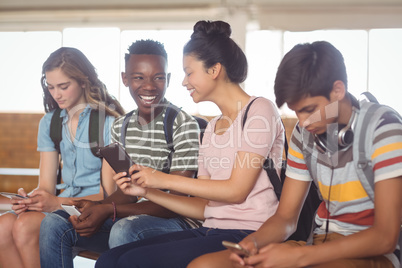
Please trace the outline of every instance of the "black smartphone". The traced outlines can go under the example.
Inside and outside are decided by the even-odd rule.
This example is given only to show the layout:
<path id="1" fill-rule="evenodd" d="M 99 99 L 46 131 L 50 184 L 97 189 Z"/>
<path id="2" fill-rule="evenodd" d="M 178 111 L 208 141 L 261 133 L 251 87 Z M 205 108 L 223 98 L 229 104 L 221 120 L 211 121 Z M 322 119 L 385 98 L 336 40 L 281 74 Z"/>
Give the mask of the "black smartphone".
<path id="1" fill-rule="evenodd" d="M 99 148 L 101 156 L 106 160 L 116 173 L 125 172 L 129 175 L 129 169 L 134 163 L 123 147 L 118 143 L 113 143 L 107 146 Z"/>

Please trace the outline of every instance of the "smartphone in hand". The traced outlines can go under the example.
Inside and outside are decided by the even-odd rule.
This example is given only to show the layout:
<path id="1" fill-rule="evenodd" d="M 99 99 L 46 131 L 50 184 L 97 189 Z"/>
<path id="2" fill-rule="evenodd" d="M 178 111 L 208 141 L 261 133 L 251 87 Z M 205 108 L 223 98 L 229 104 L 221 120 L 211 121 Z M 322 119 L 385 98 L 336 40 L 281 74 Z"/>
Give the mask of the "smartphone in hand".
<path id="1" fill-rule="evenodd" d="M 26 199 L 30 197 L 26 196 L 23 196 L 15 193 L 1 192 L 0 193 L 0 194 L 8 198 L 13 199 L 11 198 L 16 199 Z"/>
<path id="2" fill-rule="evenodd" d="M 245 249 L 239 245 L 239 244 L 228 241 L 222 241 L 222 245 L 226 247 L 226 248 L 231 250 L 235 253 L 242 257 L 250 256 L 250 253 Z"/>
<path id="3" fill-rule="evenodd" d="M 76 206 L 72 205 L 61 204 L 61 207 L 71 216 L 76 215 L 78 218 L 81 214 L 81 213 Z"/>
<path id="4" fill-rule="evenodd" d="M 129 175 L 129 169 L 134 163 L 123 147 L 118 143 L 113 143 L 109 145 L 104 147 L 100 147 L 100 152 L 101 156 L 105 158 L 105 159 L 113 169 L 116 173 L 125 172 Z"/>

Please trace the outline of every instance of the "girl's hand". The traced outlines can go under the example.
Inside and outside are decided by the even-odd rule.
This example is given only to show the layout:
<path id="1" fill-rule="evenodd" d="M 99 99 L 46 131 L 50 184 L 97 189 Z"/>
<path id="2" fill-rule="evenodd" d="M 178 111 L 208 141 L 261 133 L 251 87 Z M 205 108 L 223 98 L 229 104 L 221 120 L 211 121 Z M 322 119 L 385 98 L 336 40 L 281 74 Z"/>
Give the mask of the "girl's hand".
<path id="1" fill-rule="evenodd" d="M 146 189 L 143 188 L 139 186 L 129 177 L 127 177 L 127 173 L 125 172 L 121 172 L 113 176 L 113 179 L 124 194 L 128 195 L 137 196 L 145 196 L 147 192 Z M 131 173 L 131 169 L 130 167 L 130 171 Z"/>
<path id="2" fill-rule="evenodd" d="M 24 204 L 21 204 L 18 202 L 22 199 L 17 198 L 13 198 L 9 201 L 11 202 L 13 211 L 17 214 L 17 215 L 22 213 L 28 210 L 28 206 Z M 27 197 L 28 196 L 24 189 L 23 188 L 19 188 L 17 192 L 19 195 Z"/>
<path id="3" fill-rule="evenodd" d="M 133 165 L 130 169 L 129 171 L 131 175 L 131 179 L 138 185 L 145 188 L 147 188 L 168 189 L 167 187 L 167 183 L 169 179 L 169 177 L 164 177 L 165 173 L 156 170 L 152 168 L 147 167 L 138 165 Z"/>
<path id="4" fill-rule="evenodd" d="M 50 212 L 60 208 L 60 205 L 56 196 L 45 191 L 40 189 L 36 189 L 30 194 L 28 199 L 23 199 L 18 201 L 19 205 L 23 205 L 27 206 L 28 210 L 42 212 Z"/>

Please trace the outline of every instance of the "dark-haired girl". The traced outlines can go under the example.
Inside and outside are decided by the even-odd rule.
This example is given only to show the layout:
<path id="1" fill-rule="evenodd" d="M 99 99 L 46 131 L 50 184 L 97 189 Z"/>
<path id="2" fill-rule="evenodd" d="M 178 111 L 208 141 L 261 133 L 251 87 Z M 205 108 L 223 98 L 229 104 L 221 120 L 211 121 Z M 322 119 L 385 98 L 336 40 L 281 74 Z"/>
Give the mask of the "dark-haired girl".
<path id="1" fill-rule="evenodd" d="M 88 133 L 90 112 L 94 109 L 104 112 L 106 116 L 104 129 L 101 133 L 106 144 L 110 142 L 110 128 L 115 118 L 123 113 L 123 110 L 118 102 L 109 95 L 104 85 L 98 78 L 95 68 L 81 51 L 74 48 L 62 47 L 52 53 L 43 64 L 41 81 L 43 89 L 44 106 L 46 113 L 39 123 L 38 138 L 38 151 L 40 151 L 40 171 L 38 187 L 28 194 L 20 187 L 18 194 L 30 197 L 22 200 L 11 199 L 13 212 L 4 214 L 0 218 L 0 263 L 3 268 L 10 267 L 14 268 L 25 267 L 40 267 L 39 248 L 39 234 L 41 222 L 47 212 L 51 212 L 57 209 L 61 209 L 60 205 L 73 199 L 85 197 L 92 200 L 101 200 L 105 194 L 109 194 L 115 190 L 115 185 L 113 181 L 103 182 L 103 188 L 100 182 L 101 159 L 93 155 L 90 148 Z M 56 185 L 57 172 L 59 163 L 59 154 L 50 136 L 51 121 L 54 113 L 57 108 L 61 109 L 60 115 L 62 123 L 62 139 L 60 143 L 60 151 L 63 161 L 62 176 L 63 184 Z M 61 194 L 56 197 L 56 188 L 62 190 Z"/>
<path id="2" fill-rule="evenodd" d="M 230 24 L 220 21 L 198 21 L 195 26 L 191 39 L 184 47 L 183 66 L 185 74 L 183 84 L 196 103 L 203 101 L 212 101 L 219 107 L 222 113 L 210 122 L 200 143 L 198 179 L 194 180 L 179 176 L 165 174 L 144 166 L 134 165 L 130 171 L 130 178 L 124 173 L 117 174 L 114 179 L 125 194 L 144 197 L 177 213 L 204 221 L 202 228 L 172 233 L 136 242 L 112 249 L 101 256 L 95 267 L 186 267 L 191 260 L 206 253 L 223 250 L 222 239 L 237 242 L 260 227 L 263 222 L 275 212 L 278 202 L 266 173 L 261 171 L 264 160 L 269 154 L 277 163 L 282 158 L 284 131 L 278 113 L 272 102 L 263 98 L 256 99 L 249 107 L 247 120 L 243 126 L 241 121 L 248 104 L 256 98 L 247 94 L 240 85 L 247 77 L 247 61 L 242 49 L 230 38 L 231 32 Z M 189 196 L 174 196 L 158 189 L 166 189 L 187 194 Z"/>

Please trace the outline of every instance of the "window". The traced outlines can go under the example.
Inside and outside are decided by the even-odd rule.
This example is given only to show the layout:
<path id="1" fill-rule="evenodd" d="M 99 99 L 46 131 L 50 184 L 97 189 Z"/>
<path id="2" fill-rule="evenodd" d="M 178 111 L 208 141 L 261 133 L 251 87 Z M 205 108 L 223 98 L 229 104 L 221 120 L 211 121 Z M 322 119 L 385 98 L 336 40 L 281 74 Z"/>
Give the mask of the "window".
<path id="1" fill-rule="evenodd" d="M 109 92 L 118 99 L 119 97 L 119 87 L 120 75 L 119 73 L 120 55 L 119 51 L 120 47 L 120 28 L 68 28 L 63 31 L 63 46 L 74 47 L 82 51 L 88 58 L 97 70 L 98 75 L 101 81 L 106 85 Z"/>
<path id="2" fill-rule="evenodd" d="M 397 110 L 402 115 L 402 107 L 401 103 L 402 97 L 402 84 L 401 80 L 402 68 L 402 29 L 377 29 L 369 31 L 369 52 L 368 57 L 369 61 L 368 80 L 368 91 L 372 92 L 379 102 L 390 106 Z"/>
<path id="3" fill-rule="evenodd" d="M 144 30 L 122 31 L 118 28 L 67 28 L 60 32 L 0 32 L 1 41 L 0 46 L 0 78 L 2 82 L 2 91 L 5 96 L 0 99 L 0 112 L 43 112 L 42 89 L 40 85 L 41 68 L 48 55 L 61 46 L 73 46 L 83 51 L 97 69 L 99 77 L 107 86 L 110 93 L 120 100 L 124 108 L 128 111 L 136 107 L 127 89 L 121 82 L 121 73 L 124 69 L 124 55 L 132 42 L 139 39 L 154 39 L 163 42 L 168 53 L 169 68 L 171 79 L 166 95 L 167 99 L 173 102 L 191 114 L 214 115 L 220 114 L 218 108 L 210 102 L 195 104 L 182 84 L 184 74 L 182 68 L 182 49 L 190 37 L 192 30 Z M 305 32 L 261 31 L 248 31 L 246 38 L 246 53 L 249 65 L 249 75 L 243 86 L 249 95 L 264 96 L 275 102 L 273 88 L 276 71 L 282 57 L 288 51 L 297 43 L 325 40 L 335 45 L 344 56 L 348 74 L 348 87 L 350 92 L 356 96 L 367 90 L 373 93 L 381 103 L 389 105 L 402 113 L 399 103 L 401 93 L 399 77 L 402 72 L 402 54 L 399 49 L 402 45 L 402 29 L 374 29 L 369 31 L 361 30 L 328 30 Z M 283 106 L 281 113 L 288 116 L 294 116 L 290 110 Z"/>
<path id="4" fill-rule="evenodd" d="M 42 95 L 43 90 L 40 84 L 41 72 L 43 62 L 49 55 L 53 51 L 60 47 L 62 36 L 60 32 L 0 32 L 0 64 L 0 76 L 2 97 L 0 99 L 0 112 L 32 112 L 44 111 Z"/>

